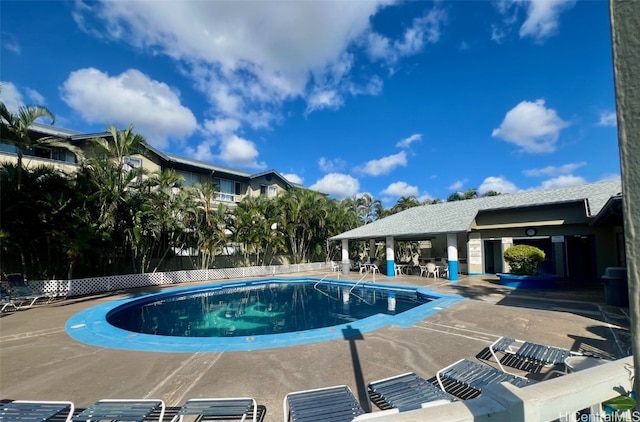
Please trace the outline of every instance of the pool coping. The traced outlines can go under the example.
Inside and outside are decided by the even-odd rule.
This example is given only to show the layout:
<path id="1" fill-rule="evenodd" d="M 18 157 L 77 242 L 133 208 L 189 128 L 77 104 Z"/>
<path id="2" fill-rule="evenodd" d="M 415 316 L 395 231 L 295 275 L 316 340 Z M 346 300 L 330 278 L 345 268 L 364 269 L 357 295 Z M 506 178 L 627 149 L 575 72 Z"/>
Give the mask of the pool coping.
<path id="1" fill-rule="evenodd" d="M 368 282 L 360 283 L 351 281 L 312 277 L 290 278 L 271 277 L 244 281 L 218 282 L 194 286 L 170 288 L 158 293 L 146 294 L 115 300 L 86 309 L 74 315 L 66 321 L 65 327 L 66 333 L 76 341 L 98 347 L 124 350 L 169 353 L 192 353 L 245 351 L 285 347 L 352 337 L 389 326 L 409 327 L 426 318 L 463 300 L 462 296 L 439 293 L 425 287 L 402 285 L 404 286 Z M 395 315 L 377 314 L 360 320 L 328 327 L 289 333 L 262 335 L 243 337 L 182 337 L 164 336 L 136 333 L 118 328 L 108 323 L 106 317 L 109 312 L 116 308 L 150 295 L 159 298 L 185 292 L 193 292 L 212 288 L 230 288 L 281 282 L 292 283 L 309 281 L 326 282 L 347 287 L 357 285 L 387 290 L 406 291 L 415 291 L 419 294 L 431 298 L 430 302 Z"/>

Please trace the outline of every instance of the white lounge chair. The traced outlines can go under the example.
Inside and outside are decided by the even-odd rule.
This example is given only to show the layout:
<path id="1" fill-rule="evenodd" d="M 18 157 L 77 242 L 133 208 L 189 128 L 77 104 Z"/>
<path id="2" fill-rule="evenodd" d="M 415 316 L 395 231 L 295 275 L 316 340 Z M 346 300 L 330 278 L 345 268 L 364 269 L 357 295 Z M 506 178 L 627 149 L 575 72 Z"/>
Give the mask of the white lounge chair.
<path id="1" fill-rule="evenodd" d="M 284 418 L 284 422 L 350 422 L 356 417 L 365 413 L 363 409 L 347 385 L 340 385 L 331 387 L 293 392 L 286 395 L 283 402 Z"/>
<path id="2" fill-rule="evenodd" d="M 75 408 L 74 404 L 69 401 L 35 401 L 18 400 L 0 405 L 0 421 L 48 421 L 53 419 L 60 420 L 59 418 L 64 418 L 63 420 L 67 422 L 71 421 Z"/>
<path id="3" fill-rule="evenodd" d="M 534 366 L 541 367 L 553 365 L 562 365 L 566 373 L 565 360 L 571 356 L 581 356 L 581 353 L 572 351 L 568 349 L 545 345 L 507 337 L 501 337 L 488 347 L 491 355 L 502 370 L 506 372 L 504 365 L 520 369 L 524 369 L 531 372 L 529 366 Z M 502 356 L 497 356 L 499 352 Z M 559 371 L 552 371 L 556 373 Z"/>
<path id="4" fill-rule="evenodd" d="M 436 379 L 442 390 L 447 392 L 463 400 L 471 399 L 479 395 L 484 387 L 491 384 L 497 384 L 503 382 L 508 382 L 518 387 L 523 387 L 534 383 L 529 379 L 505 372 L 490 366 L 477 362 L 466 359 L 462 359 L 436 372 Z"/>
<path id="5" fill-rule="evenodd" d="M 368 386 L 368 394 L 372 403 L 373 403 L 382 410 L 393 408 L 404 411 L 422 408 L 433 402 L 443 403 L 455 401 L 455 397 L 441 390 L 441 388 L 412 372 L 411 372 L 372 382 Z"/>
<path id="6" fill-rule="evenodd" d="M 125 421 L 143 421 L 153 413 L 158 411 L 157 421 L 160 422 L 164 421 L 165 403 L 159 399 L 104 399 L 96 402 L 71 419 L 75 422 L 86 421 L 99 421 L 103 420 L 116 421 L 120 420 Z"/>
<path id="7" fill-rule="evenodd" d="M 184 403 L 170 422 L 182 422 L 185 416 L 197 416 L 199 419 L 208 418 L 225 420 L 230 419 L 238 419 L 243 422 L 251 415 L 251 421 L 257 422 L 257 402 L 252 398 L 213 398 L 191 399 Z"/>

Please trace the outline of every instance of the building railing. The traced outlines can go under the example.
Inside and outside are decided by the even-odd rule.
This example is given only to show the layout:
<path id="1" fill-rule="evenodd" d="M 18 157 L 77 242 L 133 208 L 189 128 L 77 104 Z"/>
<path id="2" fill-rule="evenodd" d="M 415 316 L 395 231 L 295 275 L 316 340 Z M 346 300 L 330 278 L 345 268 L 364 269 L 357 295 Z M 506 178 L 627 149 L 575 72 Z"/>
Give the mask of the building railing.
<path id="1" fill-rule="evenodd" d="M 241 195 L 234 194 L 222 192 L 214 192 L 214 197 L 216 201 L 225 202 L 241 202 L 243 196 Z"/>

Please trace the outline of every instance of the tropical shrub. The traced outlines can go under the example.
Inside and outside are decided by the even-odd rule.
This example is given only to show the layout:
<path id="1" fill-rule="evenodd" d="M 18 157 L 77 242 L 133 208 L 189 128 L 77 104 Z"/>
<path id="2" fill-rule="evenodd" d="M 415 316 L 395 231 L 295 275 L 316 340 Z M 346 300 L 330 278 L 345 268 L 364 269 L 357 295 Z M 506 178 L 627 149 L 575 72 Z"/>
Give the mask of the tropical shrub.
<path id="1" fill-rule="evenodd" d="M 538 267 L 545 259 L 545 253 L 540 249 L 533 246 L 521 244 L 512 246 L 505 250 L 504 257 L 510 268 L 510 273 L 517 275 L 535 275 Z"/>

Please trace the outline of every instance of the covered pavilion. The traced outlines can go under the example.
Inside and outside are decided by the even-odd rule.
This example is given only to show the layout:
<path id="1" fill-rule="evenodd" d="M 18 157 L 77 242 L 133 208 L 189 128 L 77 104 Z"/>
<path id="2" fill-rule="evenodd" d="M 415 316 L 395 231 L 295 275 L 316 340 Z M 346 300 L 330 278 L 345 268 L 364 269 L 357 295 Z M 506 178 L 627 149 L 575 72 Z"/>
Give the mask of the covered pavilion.
<path id="1" fill-rule="evenodd" d="M 625 263 L 622 218 L 610 219 L 615 203 L 612 199 L 620 196 L 621 184 L 618 179 L 547 190 L 536 190 L 427 205 L 411 208 L 330 238 L 342 242 L 342 270 L 347 273 L 351 266 L 349 254 L 349 240 L 369 240 L 372 249 L 376 242 L 384 241 L 386 249 L 386 275 L 393 278 L 396 274 L 396 241 L 430 241 L 429 258 L 447 257 L 450 281 L 458 281 L 458 273 L 466 273 L 470 275 L 495 274 L 506 270 L 502 252 L 514 244 L 526 243 L 541 247 L 547 255 L 545 272 L 565 278 L 594 280 L 604 272 L 604 268 Z"/>

